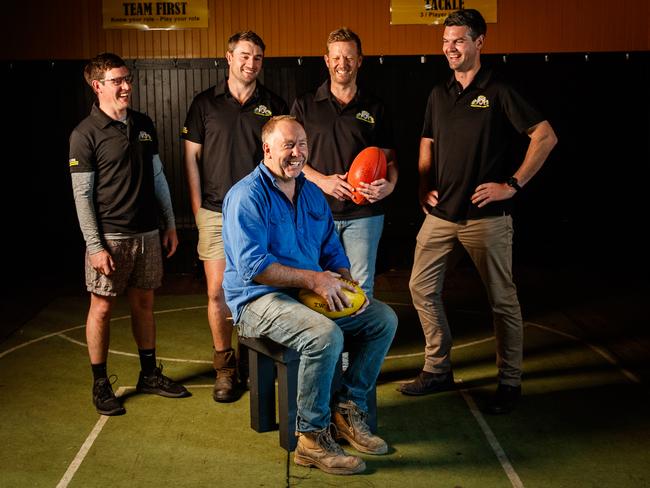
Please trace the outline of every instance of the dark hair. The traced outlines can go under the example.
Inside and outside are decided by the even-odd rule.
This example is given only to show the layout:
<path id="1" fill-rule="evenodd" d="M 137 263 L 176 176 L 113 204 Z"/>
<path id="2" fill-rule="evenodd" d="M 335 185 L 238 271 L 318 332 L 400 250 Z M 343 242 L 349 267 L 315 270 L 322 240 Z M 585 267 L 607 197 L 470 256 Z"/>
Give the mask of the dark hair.
<path id="1" fill-rule="evenodd" d="M 342 27 L 331 32 L 328 36 L 326 45 L 328 52 L 330 44 L 337 42 L 355 42 L 358 52 L 358 56 L 362 56 L 362 48 L 361 41 L 358 35 L 354 32 L 346 27 Z"/>
<path id="2" fill-rule="evenodd" d="M 234 50 L 238 42 L 242 41 L 246 41 L 251 42 L 256 45 L 260 47 L 263 54 L 265 51 L 265 45 L 262 39 L 254 32 L 250 30 L 234 33 L 228 40 L 228 52 L 232 53 Z"/>
<path id="3" fill-rule="evenodd" d="M 474 9 L 461 9 L 452 13 L 445 19 L 444 24 L 446 26 L 465 26 L 469 28 L 469 33 L 472 40 L 476 40 L 481 35 L 485 35 L 487 30 L 487 26 L 483 17 L 479 11 Z"/>
<path id="4" fill-rule="evenodd" d="M 84 68 L 84 77 L 87 83 L 92 86 L 92 80 L 102 80 L 104 77 L 106 72 L 114 68 L 119 68 L 125 66 L 126 64 L 122 58 L 115 54 L 106 52 L 107 53 L 101 53 L 89 61 Z"/>

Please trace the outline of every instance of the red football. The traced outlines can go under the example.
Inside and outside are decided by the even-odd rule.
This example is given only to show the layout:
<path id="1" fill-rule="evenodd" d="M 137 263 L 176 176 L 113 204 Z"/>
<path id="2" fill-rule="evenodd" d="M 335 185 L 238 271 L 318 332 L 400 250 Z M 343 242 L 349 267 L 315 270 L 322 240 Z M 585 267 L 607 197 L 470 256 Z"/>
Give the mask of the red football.
<path id="1" fill-rule="evenodd" d="M 360 182 L 370 183 L 379 179 L 385 178 L 387 169 L 387 164 L 384 152 L 378 147 L 371 146 L 364 149 L 356 156 L 348 171 L 347 182 L 355 188 L 353 192 L 352 200 L 359 205 L 369 204 L 368 200 L 360 193 L 356 190 Z"/>

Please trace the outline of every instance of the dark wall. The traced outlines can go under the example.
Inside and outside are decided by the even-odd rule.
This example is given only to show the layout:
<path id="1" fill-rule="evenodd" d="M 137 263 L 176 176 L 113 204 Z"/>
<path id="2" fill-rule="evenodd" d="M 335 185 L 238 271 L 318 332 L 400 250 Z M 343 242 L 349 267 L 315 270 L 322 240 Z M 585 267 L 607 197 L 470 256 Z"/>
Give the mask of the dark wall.
<path id="1" fill-rule="evenodd" d="M 636 237 L 644 223 L 645 175 L 649 161 L 649 115 L 646 90 L 649 85 L 649 53 L 625 53 L 581 54 L 530 55 L 484 56 L 484 62 L 508 73 L 541 106 L 561 140 L 539 175 L 516 198 L 516 259 L 544 263 L 582 263 L 587 266 L 635 266 L 641 261 L 641 243 Z M 7 270 L 3 287 L 28 289 L 44 275 L 53 281 L 81 283 L 83 244 L 76 220 L 67 166 L 68 137 L 72 129 L 87 113 L 94 97 L 81 76 L 83 62 L 34 61 L 0 64 L 1 86 L 9 107 L 1 188 L 5 214 L 4 260 Z M 365 58 L 360 79 L 386 101 L 394 117 L 400 175 L 399 185 L 390 200 L 378 269 L 410 265 L 414 238 L 422 218 L 416 199 L 417 153 L 425 102 L 432 85 L 450 75 L 443 56 L 434 56 L 422 63 L 420 57 Z M 225 60 L 139 60 L 131 65 L 137 79 L 133 107 L 149 114 L 158 127 L 162 156 L 185 246 L 168 264 L 168 272 L 194 271 L 193 227 L 183 175 L 179 133 L 192 96 L 224 78 Z M 265 60 L 263 82 L 291 103 L 296 95 L 319 84 L 327 76 L 321 57 L 301 60 L 282 58 Z M 516 140 L 513 164 L 521 159 L 527 139 Z"/>

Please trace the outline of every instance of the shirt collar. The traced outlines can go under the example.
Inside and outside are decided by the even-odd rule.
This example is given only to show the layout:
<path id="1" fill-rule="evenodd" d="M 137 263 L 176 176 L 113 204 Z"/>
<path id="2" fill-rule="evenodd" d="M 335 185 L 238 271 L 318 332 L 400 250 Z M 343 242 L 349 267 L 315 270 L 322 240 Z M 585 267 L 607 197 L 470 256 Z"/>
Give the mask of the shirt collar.
<path id="1" fill-rule="evenodd" d="M 330 81 L 329 79 L 324 82 L 324 83 L 320 85 L 316 92 L 314 99 L 316 101 L 321 101 L 329 99 L 329 98 L 331 94 L 330 85 Z"/>
<path id="2" fill-rule="evenodd" d="M 130 114 L 131 110 L 127 108 L 127 118 L 125 122 L 118 121 L 110 117 L 103 111 L 99 107 L 98 103 L 94 102 L 91 111 L 91 115 L 98 125 L 103 129 L 115 123 L 119 123 L 123 124 L 128 122 L 130 118 Z"/>
<path id="3" fill-rule="evenodd" d="M 229 96 L 229 92 L 227 88 L 227 84 L 225 78 L 222 82 L 215 85 L 213 93 L 215 97 L 218 97 L 227 93 L 228 93 Z"/>
<path id="4" fill-rule="evenodd" d="M 215 97 L 224 96 L 228 98 L 233 98 L 228 88 L 227 79 L 223 79 L 225 80 L 215 86 L 213 93 Z M 250 101 L 256 100 L 260 97 L 260 93 L 263 88 L 262 84 L 256 79 L 256 87 L 254 92 L 252 96 L 247 103 Z"/>
<path id="5" fill-rule="evenodd" d="M 331 91 L 331 80 L 329 79 L 320 85 L 316 92 L 314 97 L 314 101 L 318 102 L 330 99 L 334 103 L 338 104 L 338 102 L 335 98 Z M 352 105 L 358 101 L 361 93 L 361 89 L 357 83 L 357 90 L 352 100 L 346 107 Z"/>
<path id="6" fill-rule="evenodd" d="M 481 66 L 476 74 L 474 78 L 468 87 L 475 87 L 481 89 L 485 89 L 488 82 L 492 76 L 492 70 L 488 68 Z M 450 92 L 457 84 L 454 73 L 453 73 L 448 81 L 446 87 Z"/>
<path id="7" fill-rule="evenodd" d="M 276 182 L 277 178 L 262 161 L 258 166 L 260 170 L 268 179 L 272 183 L 275 188 L 279 189 Z M 306 179 L 303 172 L 301 172 L 296 179 L 296 195 L 300 194 L 300 191 L 304 185 Z"/>

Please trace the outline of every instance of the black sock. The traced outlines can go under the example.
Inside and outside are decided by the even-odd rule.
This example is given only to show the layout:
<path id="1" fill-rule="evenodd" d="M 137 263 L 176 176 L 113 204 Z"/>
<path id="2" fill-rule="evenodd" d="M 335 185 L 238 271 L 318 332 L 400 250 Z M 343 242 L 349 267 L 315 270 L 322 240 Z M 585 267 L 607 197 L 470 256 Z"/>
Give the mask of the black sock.
<path id="1" fill-rule="evenodd" d="M 108 363 L 104 362 L 103 363 L 93 364 L 91 364 L 92 371 L 94 379 L 94 381 L 97 381 L 98 379 L 107 378 L 107 364 Z"/>
<path id="2" fill-rule="evenodd" d="M 147 376 L 151 375 L 156 366 L 156 361 L 155 348 L 151 349 L 138 349 L 142 373 Z"/>

